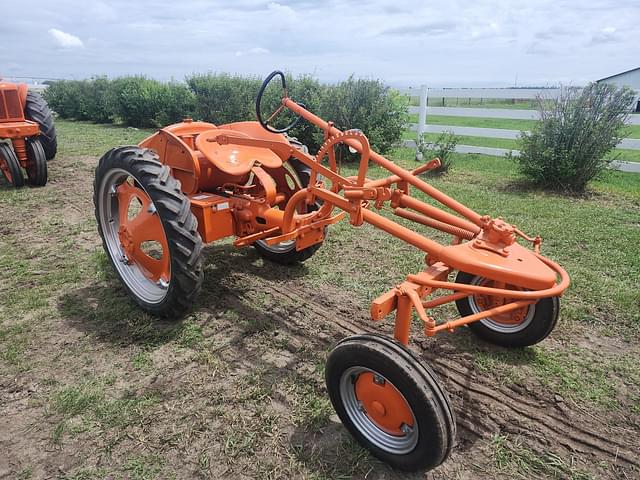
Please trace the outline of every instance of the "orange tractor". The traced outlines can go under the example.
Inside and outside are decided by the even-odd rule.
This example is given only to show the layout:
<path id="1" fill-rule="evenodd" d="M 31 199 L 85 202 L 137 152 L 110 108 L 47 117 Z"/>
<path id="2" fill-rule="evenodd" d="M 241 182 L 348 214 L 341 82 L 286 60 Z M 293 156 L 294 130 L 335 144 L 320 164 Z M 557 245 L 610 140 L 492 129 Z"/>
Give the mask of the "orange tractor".
<path id="1" fill-rule="evenodd" d="M 146 312 L 175 318 L 192 305 L 203 281 L 202 244 L 233 236 L 236 247 L 252 246 L 266 259 L 287 265 L 309 259 L 324 241 L 328 227 L 346 217 L 354 227 L 367 223 L 424 251 L 426 267 L 372 302 L 371 319 L 380 321 L 395 310 L 394 338 L 370 334 L 347 338 L 336 345 L 326 363 L 326 386 L 337 413 L 352 435 L 377 457 L 404 471 L 432 468 L 443 462 L 450 453 L 456 432 L 453 410 L 433 371 L 408 348 L 413 313 L 422 321 L 426 336 L 467 326 L 481 338 L 499 345 L 517 347 L 535 344 L 550 334 L 559 316 L 559 298 L 569 285 L 569 276 L 559 265 L 540 254 L 541 238 L 529 236 L 499 218 L 480 215 L 417 177 L 419 173 L 439 166 L 438 158 L 410 172 L 371 150 L 367 137 L 360 130 L 341 131 L 289 97 L 283 73 L 275 71 L 266 78 L 256 98 L 257 122 L 242 122 L 220 125 L 189 120 L 163 128 L 136 146 L 118 147 L 107 152 L 100 160 L 95 174 L 94 198 L 98 228 L 111 263 L 131 296 Z M 323 131 L 325 142 L 315 155 L 285 134 L 303 118 Z M 341 144 L 359 153 L 358 176 L 341 176 L 335 148 Z M 394 215 L 452 235 L 452 244 L 443 245 L 393 220 Z M 262 110 L 264 91 L 273 79 L 281 78 L 282 98 L 277 109 L 265 119 Z M 438 323 L 428 312 L 431 308 L 454 302 L 462 318 Z M 457 213 L 450 213 L 409 195 L 413 187 Z M 391 175 L 373 180 L 366 177 L 372 162 Z M 275 127 L 276 117 L 286 110 L 293 120 L 281 128 Z"/>
<path id="2" fill-rule="evenodd" d="M 22 187 L 25 181 L 22 170 L 25 170 L 30 184 L 36 186 L 44 186 L 47 181 L 47 161 L 55 157 L 57 146 L 57 139 L 52 115 L 45 101 L 37 92 L 29 91 L 26 84 L 19 84 L 7 83 L 0 80 L 0 170 L 8 183 L 16 187 Z"/>

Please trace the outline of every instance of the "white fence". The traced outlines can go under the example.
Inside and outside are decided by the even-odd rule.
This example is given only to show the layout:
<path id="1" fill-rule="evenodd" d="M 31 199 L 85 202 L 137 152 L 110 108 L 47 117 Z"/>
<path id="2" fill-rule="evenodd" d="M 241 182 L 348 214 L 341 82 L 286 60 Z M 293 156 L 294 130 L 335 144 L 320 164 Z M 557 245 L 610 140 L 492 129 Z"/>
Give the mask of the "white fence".
<path id="1" fill-rule="evenodd" d="M 457 135 L 502 139 L 517 139 L 521 131 L 496 128 L 467 127 L 444 125 L 429 125 L 429 116 L 433 115 L 524 120 L 535 120 L 539 118 L 539 113 L 535 110 L 500 108 L 428 106 L 429 98 L 441 98 L 484 99 L 488 100 L 497 99 L 531 100 L 540 97 L 552 99 L 558 96 L 560 89 L 507 88 L 503 89 L 489 88 L 446 88 L 430 89 L 424 86 L 419 89 L 413 89 L 403 92 L 413 97 L 420 96 L 420 107 L 410 106 L 410 113 L 418 113 L 418 123 L 411 125 L 412 130 L 417 131 L 418 138 L 425 133 L 440 133 L 450 131 Z M 500 156 L 504 156 L 511 151 L 515 156 L 519 154 L 518 150 L 467 145 L 458 145 L 457 150 L 462 153 L 477 153 Z M 619 144 L 620 148 L 632 150 L 640 150 L 640 139 L 625 139 Z M 619 162 L 624 170 L 640 172 L 640 164 L 628 164 L 624 162 Z M 629 124 L 640 125 L 640 115 L 630 115 Z M 407 141 L 406 146 L 415 146 L 415 142 Z"/>

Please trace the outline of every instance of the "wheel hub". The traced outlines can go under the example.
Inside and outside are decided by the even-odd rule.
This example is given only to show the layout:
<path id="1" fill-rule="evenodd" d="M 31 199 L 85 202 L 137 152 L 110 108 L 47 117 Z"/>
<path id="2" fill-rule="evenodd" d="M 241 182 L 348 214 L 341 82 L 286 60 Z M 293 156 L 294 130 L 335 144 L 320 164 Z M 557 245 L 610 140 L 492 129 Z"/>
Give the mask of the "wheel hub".
<path id="1" fill-rule="evenodd" d="M 120 225 L 118 232 L 119 239 L 122 246 L 125 254 L 129 257 L 131 257 L 133 252 L 134 247 L 134 243 L 133 236 L 129 230 L 126 225 Z"/>
<path id="2" fill-rule="evenodd" d="M 517 325 L 523 322 L 526 318 L 529 311 L 529 306 L 525 306 L 509 312 L 501 314 L 492 315 L 491 319 L 498 323 L 509 325 Z M 490 295 L 475 295 L 474 298 L 476 305 L 482 310 L 486 310 L 508 304 L 516 301 L 512 298 L 498 297 Z M 500 288 L 506 288 L 508 289 L 521 290 L 516 287 L 511 285 L 497 284 L 492 280 L 485 279 L 481 284 L 482 286 Z"/>
<path id="3" fill-rule="evenodd" d="M 361 403 L 363 412 L 380 429 L 391 435 L 402 436 L 406 434 L 403 426 L 413 426 L 414 420 L 409 405 L 402 394 L 389 382 L 382 377 L 371 372 L 366 372 L 359 375 L 355 383 L 355 392 L 357 400 Z"/>

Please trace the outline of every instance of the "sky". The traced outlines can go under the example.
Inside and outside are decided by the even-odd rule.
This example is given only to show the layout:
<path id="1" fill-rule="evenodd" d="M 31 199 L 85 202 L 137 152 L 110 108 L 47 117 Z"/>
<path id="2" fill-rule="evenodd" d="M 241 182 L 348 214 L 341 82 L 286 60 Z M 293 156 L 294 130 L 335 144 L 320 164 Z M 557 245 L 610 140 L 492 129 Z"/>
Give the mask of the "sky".
<path id="1" fill-rule="evenodd" d="M 578 85 L 640 66 L 640 0 L 475 0 L 471 1 L 347 0 L 238 0 L 231 2 L 195 0 L 166 1 L 152 0 L 31 0 L 26 3 L 2 0 L 3 20 L 0 24 L 0 76 L 78 79 L 99 75 L 143 74 L 154 78 L 182 80 L 189 73 L 223 72 L 264 76 L 276 68 L 296 74 L 311 74 L 326 82 L 340 81 L 352 74 L 357 77 L 376 78 L 394 86 L 415 86 L 425 84 L 432 87 L 541 86 L 564 84 Z"/>

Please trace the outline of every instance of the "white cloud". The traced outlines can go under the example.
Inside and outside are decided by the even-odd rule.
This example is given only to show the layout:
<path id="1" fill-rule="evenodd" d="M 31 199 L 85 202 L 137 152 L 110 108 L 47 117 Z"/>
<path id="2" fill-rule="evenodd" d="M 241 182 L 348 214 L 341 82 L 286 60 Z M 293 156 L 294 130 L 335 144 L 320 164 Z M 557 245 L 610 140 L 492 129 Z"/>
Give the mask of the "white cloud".
<path id="1" fill-rule="evenodd" d="M 83 47 L 84 44 L 80 38 L 69 33 L 53 28 L 52 28 L 47 31 L 53 38 L 54 42 L 60 47 L 65 48 L 72 48 Z"/>
<path id="2" fill-rule="evenodd" d="M 285 17 L 293 20 L 296 16 L 296 12 L 289 6 L 280 4 L 276 2 L 273 2 L 268 4 L 268 9 L 273 12 L 280 16 Z"/>
<path id="3" fill-rule="evenodd" d="M 261 55 L 270 53 L 271 52 L 267 49 L 260 47 L 256 47 L 243 51 L 236 51 L 234 56 L 238 57 L 246 55 Z"/>

